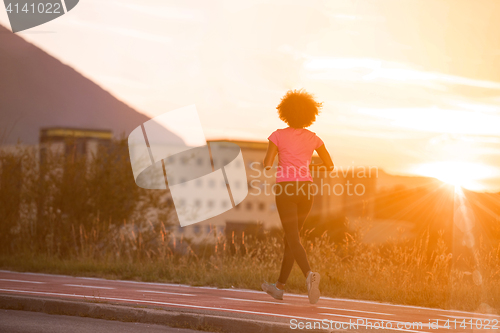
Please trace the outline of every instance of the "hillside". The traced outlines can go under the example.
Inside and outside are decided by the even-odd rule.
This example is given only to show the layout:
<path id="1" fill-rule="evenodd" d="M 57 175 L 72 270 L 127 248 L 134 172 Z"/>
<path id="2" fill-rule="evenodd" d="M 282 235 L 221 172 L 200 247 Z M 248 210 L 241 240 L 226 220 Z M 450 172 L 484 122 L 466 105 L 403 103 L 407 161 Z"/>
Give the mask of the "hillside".
<path id="1" fill-rule="evenodd" d="M 101 129 L 112 130 L 115 137 L 119 137 L 123 134 L 128 135 L 133 129 L 149 119 L 146 115 L 139 113 L 81 74 L 4 27 L 0 25 L 0 144 L 13 144 L 19 141 L 26 144 L 33 144 L 38 142 L 39 128 L 56 126 Z M 180 139 L 173 134 L 168 140 L 176 141 Z"/>

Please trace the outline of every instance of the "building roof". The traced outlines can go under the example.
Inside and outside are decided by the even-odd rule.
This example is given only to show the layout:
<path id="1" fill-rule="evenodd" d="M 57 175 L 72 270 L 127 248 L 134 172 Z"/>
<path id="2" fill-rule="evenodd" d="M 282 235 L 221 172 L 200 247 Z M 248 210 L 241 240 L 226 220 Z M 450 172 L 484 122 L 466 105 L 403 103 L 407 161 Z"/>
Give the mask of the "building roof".
<path id="1" fill-rule="evenodd" d="M 111 139 L 113 135 L 111 130 L 87 129 L 83 128 L 61 127 L 52 127 L 48 128 L 42 128 L 40 131 L 40 141 L 43 142 L 43 141 L 51 138 L 70 137 L 90 138 L 103 139 Z"/>
<path id="2" fill-rule="evenodd" d="M 209 142 L 230 142 L 236 144 L 241 148 L 251 149 L 260 150 L 267 150 L 268 144 L 268 142 L 262 141 L 250 141 L 236 140 L 222 139 L 218 139 L 216 140 L 206 140 Z"/>

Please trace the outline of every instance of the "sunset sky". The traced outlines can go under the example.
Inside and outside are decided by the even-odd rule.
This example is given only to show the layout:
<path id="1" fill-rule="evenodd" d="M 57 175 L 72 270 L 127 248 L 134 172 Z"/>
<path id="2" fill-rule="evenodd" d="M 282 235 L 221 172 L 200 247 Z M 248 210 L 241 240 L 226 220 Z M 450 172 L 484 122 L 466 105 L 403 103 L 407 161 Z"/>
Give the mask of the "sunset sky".
<path id="1" fill-rule="evenodd" d="M 141 112 L 153 117 L 182 106 L 196 104 L 207 138 L 266 140 L 271 131 L 287 126 L 278 119 L 275 108 L 286 89 L 305 88 L 325 104 L 317 123 L 309 128 L 323 138 L 337 165 L 365 165 L 376 166 L 393 173 L 431 176 L 475 190 L 500 192 L 500 1 L 410 0 L 254 1 L 81 0 L 77 7 L 61 18 L 18 34 L 74 68 Z M 0 24 L 10 27 L 5 10 L 0 9 Z"/>

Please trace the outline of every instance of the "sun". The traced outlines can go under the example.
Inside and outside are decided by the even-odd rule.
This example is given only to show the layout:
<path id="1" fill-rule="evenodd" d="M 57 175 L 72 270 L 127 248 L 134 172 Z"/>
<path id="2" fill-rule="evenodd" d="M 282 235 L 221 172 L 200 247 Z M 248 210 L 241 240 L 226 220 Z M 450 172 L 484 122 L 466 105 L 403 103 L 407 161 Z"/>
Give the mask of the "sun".
<path id="1" fill-rule="evenodd" d="M 482 164 L 469 162 L 455 161 L 445 161 L 441 162 L 436 162 L 417 165 L 413 170 L 414 173 L 424 176 L 436 178 L 453 186 L 465 188 L 476 191 L 482 191 L 484 188 L 480 181 L 493 176 L 495 173 L 495 169 L 489 166 Z"/>

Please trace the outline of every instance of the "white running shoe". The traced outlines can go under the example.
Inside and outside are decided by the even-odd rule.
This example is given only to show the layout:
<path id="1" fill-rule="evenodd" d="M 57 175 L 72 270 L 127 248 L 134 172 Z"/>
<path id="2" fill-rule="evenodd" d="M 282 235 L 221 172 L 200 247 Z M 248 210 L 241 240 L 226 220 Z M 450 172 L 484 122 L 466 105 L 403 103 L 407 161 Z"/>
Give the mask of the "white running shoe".
<path id="1" fill-rule="evenodd" d="M 283 295 L 284 291 L 278 288 L 277 288 L 275 284 L 271 284 L 267 282 L 264 282 L 261 286 L 263 291 L 264 291 L 268 294 L 274 298 L 279 300 L 283 300 Z"/>
<path id="2" fill-rule="evenodd" d="M 320 274 L 315 272 L 310 271 L 308 275 L 306 281 L 308 293 L 309 303 L 313 304 L 317 303 L 320 297 L 319 283 L 320 281 Z"/>

